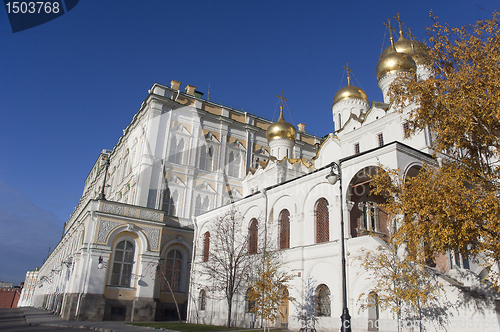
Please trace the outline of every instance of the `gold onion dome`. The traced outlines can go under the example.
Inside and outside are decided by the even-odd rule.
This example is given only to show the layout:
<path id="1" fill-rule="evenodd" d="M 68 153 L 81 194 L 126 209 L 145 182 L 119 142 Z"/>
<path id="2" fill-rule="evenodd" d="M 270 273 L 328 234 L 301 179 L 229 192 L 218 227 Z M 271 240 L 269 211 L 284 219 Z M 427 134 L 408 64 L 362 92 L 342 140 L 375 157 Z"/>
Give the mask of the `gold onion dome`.
<path id="1" fill-rule="evenodd" d="M 348 83 L 348 85 L 340 89 L 335 95 L 333 99 L 333 104 L 337 103 L 339 101 L 346 99 L 360 99 L 369 102 L 366 93 L 360 88 L 353 86 Z"/>
<path id="2" fill-rule="evenodd" d="M 410 55 L 413 59 L 417 65 L 425 64 L 428 63 L 429 59 L 428 47 L 424 43 L 414 40 L 409 40 L 405 38 L 402 31 L 400 31 L 398 41 L 394 43 L 394 47 L 398 53 L 404 53 Z M 385 49 L 380 56 L 379 61 L 393 50 L 391 45 Z"/>
<path id="3" fill-rule="evenodd" d="M 389 46 L 389 50 L 386 54 L 382 54 L 377 65 L 376 70 L 376 75 L 378 80 L 387 74 L 393 72 L 408 71 L 411 69 L 416 70 L 416 64 L 411 55 L 411 54 L 399 52 L 397 50 L 391 39 L 391 46 Z M 386 49 L 384 53 L 388 50 Z"/>
<path id="4" fill-rule="evenodd" d="M 283 115 L 283 108 L 284 107 L 280 106 L 280 114 L 279 118 L 276 122 L 269 126 L 266 132 L 266 137 L 268 142 L 279 139 L 289 139 L 295 141 L 296 139 L 296 131 L 293 125 L 285 121 Z"/>

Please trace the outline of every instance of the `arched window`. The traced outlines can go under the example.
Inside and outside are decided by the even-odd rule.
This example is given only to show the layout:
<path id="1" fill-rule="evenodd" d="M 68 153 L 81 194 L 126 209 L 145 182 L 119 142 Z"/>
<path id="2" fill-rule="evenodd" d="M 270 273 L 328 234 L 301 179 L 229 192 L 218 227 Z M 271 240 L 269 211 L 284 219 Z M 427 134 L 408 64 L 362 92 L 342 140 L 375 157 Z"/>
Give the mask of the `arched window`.
<path id="1" fill-rule="evenodd" d="M 172 134 L 171 138 L 169 154 L 168 160 L 173 163 L 182 164 L 183 162 L 184 143 L 184 139 L 182 137 L 178 140 L 176 136 Z"/>
<path id="2" fill-rule="evenodd" d="M 116 286 L 126 287 L 130 287 L 132 271 L 134 255 L 134 246 L 132 242 L 127 240 L 123 240 L 117 244 L 114 254 L 113 266 L 111 275 L 111 279 L 110 284 Z"/>
<path id="3" fill-rule="evenodd" d="M 368 331 L 378 331 L 379 327 L 379 307 L 378 294 L 374 292 L 370 292 L 368 298 L 369 303 L 368 310 Z"/>
<path id="4" fill-rule="evenodd" d="M 180 251 L 176 250 L 171 250 L 167 255 L 165 276 L 168 281 L 173 292 L 179 292 L 180 290 L 181 279 L 182 269 L 182 255 Z M 165 285 L 165 290 L 169 291 L 168 285 Z"/>
<path id="5" fill-rule="evenodd" d="M 177 191 L 171 192 L 169 188 L 167 187 L 164 192 L 163 197 L 163 199 L 162 210 L 167 212 L 167 214 L 173 216 L 177 216 L 177 212 L 175 206 L 178 198 L 178 194 Z"/>
<path id="6" fill-rule="evenodd" d="M 251 291 L 252 293 L 252 288 L 248 288 L 245 297 L 245 306 L 246 312 L 253 312 L 253 310 L 255 306 L 255 301 L 251 301 L 250 299 Z"/>
<path id="7" fill-rule="evenodd" d="M 316 316 L 331 316 L 331 308 L 330 291 L 328 287 L 324 284 L 322 284 L 317 287 L 316 292 Z"/>
<path id="8" fill-rule="evenodd" d="M 249 246 L 248 248 L 249 254 L 255 254 L 257 253 L 258 235 L 258 223 L 257 221 L 254 217 L 251 221 L 249 229 Z"/>
<path id="9" fill-rule="evenodd" d="M 210 234 L 207 230 L 204 235 L 203 255 L 203 261 L 206 262 L 209 260 L 210 241 Z"/>
<path id="10" fill-rule="evenodd" d="M 324 198 L 320 198 L 316 203 L 315 213 L 316 219 L 316 243 L 329 242 L 329 220 L 328 201 Z"/>
<path id="11" fill-rule="evenodd" d="M 210 202 L 208 198 L 209 197 L 205 197 L 203 201 L 202 208 L 202 213 L 204 213 L 208 211 L 209 209 Z"/>
<path id="12" fill-rule="evenodd" d="M 206 212 L 209 210 L 210 202 L 209 198 L 206 196 L 202 199 L 201 195 L 199 195 L 196 197 L 195 204 L 195 209 L 194 213 L 196 217 L 197 216 Z"/>
<path id="13" fill-rule="evenodd" d="M 280 249 L 285 249 L 290 248 L 290 221 L 289 217 L 290 215 L 289 210 L 285 209 L 281 211 L 279 219 L 279 233 Z"/>
<path id="14" fill-rule="evenodd" d="M 204 170 L 211 171 L 213 170 L 214 150 L 213 146 L 207 147 L 203 146 L 201 147 L 200 158 L 200 168 Z"/>
<path id="15" fill-rule="evenodd" d="M 170 141 L 170 147 L 168 159 L 169 162 L 175 162 L 175 155 L 177 147 L 177 138 L 173 135 L 172 134 Z"/>
<path id="16" fill-rule="evenodd" d="M 231 151 L 228 156 L 228 175 L 234 177 L 239 177 L 240 175 L 240 153 L 235 151 Z"/>
<path id="17" fill-rule="evenodd" d="M 203 288 L 200 292 L 199 297 L 199 310 L 202 311 L 206 310 L 206 293 L 204 289 Z"/>

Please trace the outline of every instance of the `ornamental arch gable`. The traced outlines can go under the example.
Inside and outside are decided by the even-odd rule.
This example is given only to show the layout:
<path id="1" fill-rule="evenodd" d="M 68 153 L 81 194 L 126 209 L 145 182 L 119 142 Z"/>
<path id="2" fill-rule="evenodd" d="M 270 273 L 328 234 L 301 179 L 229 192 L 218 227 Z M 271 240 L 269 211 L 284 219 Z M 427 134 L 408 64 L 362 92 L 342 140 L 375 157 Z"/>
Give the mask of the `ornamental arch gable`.
<path id="1" fill-rule="evenodd" d="M 338 196 L 334 194 L 334 186 L 330 185 L 322 175 L 320 182 L 316 183 L 305 195 L 302 210 L 304 214 L 304 226 L 302 230 L 304 245 L 316 243 L 316 205 L 318 201 L 323 198 L 327 200 L 329 213 L 329 241 L 334 240 L 339 238 L 339 227 L 335 226 L 340 223 L 340 215 L 337 210 L 331 208 L 334 204 L 338 205 Z M 338 215 L 334 214 L 336 210 Z"/>
<path id="2" fill-rule="evenodd" d="M 242 210 L 242 217 L 245 221 L 248 227 L 250 225 L 250 221 L 253 217 L 254 218 L 258 220 L 266 220 L 265 215 L 265 207 L 263 208 L 265 197 L 260 200 L 259 199 L 257 204 L 252 204 L 252 205 L 248 206 L 243 212 Z M 262 205 L 259 205 L 258 203 L 262 203 Z"/>
<path id="3" fill-rule="evenodd" d="M 282 214 L 286 209 L 288 212 L 288 229 L 287 236 L 289 239 L 287 247 L 292 248 L 300 244 L 302 240 L 301 231 L 298 223 L 300 216 L 299 206 L 296 197 L 292 195 L 282 194 L 269 205 L 270 216 L 268 225 L 270 225 L 270 235 L 277 239 L 274 244 L 276 248 L 280 248 L 279 237 L 280 231 L 284 231 L 280 227 L 280 219 L 283 215 Z"/>
<path id="4" fill-rule="evenodd" d="M 107 236 L 106 245 L 111 248 L 116 238 L 123 235 L 123 234 L 127 234 L 137 239 L 137 245 L 136 249 L 139 254 L 143 254 L 150 251 L 149 248 L 149 244 L 147 236 L 144 232 L 139 229 L 136 225 L 132 224 L 122 224 L 111 231 Z M 158 248 L 155 250 L 158 251 Z"/>

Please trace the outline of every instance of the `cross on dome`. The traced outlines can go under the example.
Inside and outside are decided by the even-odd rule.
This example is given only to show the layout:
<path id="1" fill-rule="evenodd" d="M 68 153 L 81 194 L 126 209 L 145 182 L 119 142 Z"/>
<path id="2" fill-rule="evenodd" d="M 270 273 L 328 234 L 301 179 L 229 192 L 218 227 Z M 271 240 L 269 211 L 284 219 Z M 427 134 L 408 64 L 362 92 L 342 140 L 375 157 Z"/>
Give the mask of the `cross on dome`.
<path id="1" fill-rule="evenodd" d="M 353 70 L 349 68 L 348 63 L 349 62 L 346 62 L 346 66 L 342 66 L 347 70 L 347 76 L 348 86 L 352 85 L 351 84 L 351 79 L 350 74 L 352 71 Z"/>
<path id="2" fill-rule="evenodd" d="M 281 111 L 283 110 L 284 102 L 285 101 L 287 101 L 287 99 L 283 97 L 283 90 L 281 90 L 281 95 L 275 95 L 281 100 L 279 101 L 280 105 L 280 109 Z"/>

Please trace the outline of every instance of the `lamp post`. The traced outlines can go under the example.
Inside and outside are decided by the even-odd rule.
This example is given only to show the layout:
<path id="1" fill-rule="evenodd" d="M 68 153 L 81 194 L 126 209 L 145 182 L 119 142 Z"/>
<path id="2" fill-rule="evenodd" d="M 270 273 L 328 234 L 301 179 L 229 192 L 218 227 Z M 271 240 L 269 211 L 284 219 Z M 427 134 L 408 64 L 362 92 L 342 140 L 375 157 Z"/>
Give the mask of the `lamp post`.
<path id="1" fill-rule="evenodd" d="M 342 175 L 341 173 L 340 160 L 339 163 L 333 162 L 331 164 L 331 168 L 330 172 L 326 177 L 329 183 L 333 185 L 339 180 L 340 198 L 341 227 L 341 245 L 342 267 L 342 301 L 343 309 L 341 317 L 341 325 L 340 332 L 351 332 L 351 319 L 347 305 L 347 289 L 346 270 L 346 266 L 344 236 L 343 206 L 342 189 Z"/>

